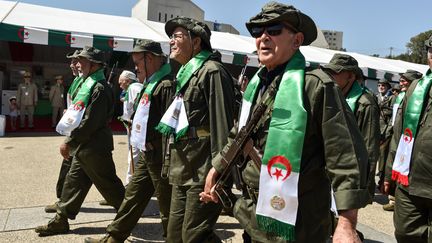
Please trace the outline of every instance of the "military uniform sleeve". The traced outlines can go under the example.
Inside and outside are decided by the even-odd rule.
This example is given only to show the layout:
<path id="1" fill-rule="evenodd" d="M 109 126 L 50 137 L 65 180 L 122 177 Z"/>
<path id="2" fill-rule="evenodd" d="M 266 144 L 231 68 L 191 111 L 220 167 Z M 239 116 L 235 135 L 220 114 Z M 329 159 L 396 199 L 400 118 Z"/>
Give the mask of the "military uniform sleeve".
<path id="1" fill-rule="evenodd" d="M 359 127 L 364 139 L 367 150 L 371 169 L 375 168 L 375 166 L 379 156 L 379 147 L 380 139 L 379 134 L 380 130 L 379 123 L 379 109 L 378 104 L 372 103 L 375 100 L 369 100 L 368 104 L 364 104 L 361 114 L 361 123 L 359 123 Z"/>
<path id="2" fill-rule="evenodd" d="M 353 114 L 347 104 L 339 88 L 333 83 L 329 83 L 324 85 L 322 97 L 321 118 L 322 136 L 324 148 L 324 154 L 327 171 L 333 188 L 337 207 L 338 210 L 342 210 L 357 209 L 365 206 L 369 200 L 369 196 L 367 188 L 368 168 L 367 150 Z M 320 102 L 319 99 L 314 102 Z"/>
<path id="3" fill-rule="evenodd" d="M 102 127 L 106 126 L 108 113 L 109 113 L 109 106 L 110 106 L 108 98 L 104 91 L 104 86 L 96 84 L 92 93 L 89 104 L 86 109 L 84 116 L 80 124 L 77 128 L 73 130 L 70 136 L 65 139 L 65 144 L 71 144 L 75 146 L 85 143 L 90 139 L 93 133 Z"/>
<path id="4" fill-rule="evenodd" d="M 222 157 L 221 153 L 223 152 L 226 153 L 234 140 L 238 132 L 238 122 L 231 130 L 228 136 L 228 141 L 226 145 L 224 147 L 221 152 L 216 155 L 212 160 L 212 165 L 220 175 L 223 171 L 226 167 L 226 164 L 222 162 Z"/>
<path id="5" fill-rule="evenodd" d="M 204 85 L 209 87 L 204 87 L 206 97 L 208 103 L 208 107 L 211 148 L 212 159 L 223 149 L 227 142 L 227 138 L 230 130 L 233 126 L 234 91 L 232 77 L 223 69 L 208 71 L 208 82 L 204 82 Z"/>

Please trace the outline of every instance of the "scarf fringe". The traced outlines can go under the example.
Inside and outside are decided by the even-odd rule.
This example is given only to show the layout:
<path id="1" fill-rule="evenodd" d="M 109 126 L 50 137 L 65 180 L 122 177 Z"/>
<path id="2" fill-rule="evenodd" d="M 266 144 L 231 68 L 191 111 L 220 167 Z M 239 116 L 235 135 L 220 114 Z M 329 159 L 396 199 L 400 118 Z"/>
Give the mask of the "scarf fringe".
<path id="1" fill-rule="evenodd" d="M 182 137 L 186 135 L 187 132 L 189 127 L 188 126 L 182 129 L 177 133 L 176 134 L 175 139 L 176 141 Z"/>
<path id="2" fill-rule="evenodd" d="M 409 182 L 408 177 L 407 175 L 404 175 L 397 171 L 393 170 L 392 171 L 392 180 L 396 181 L 402 185 L 405 186 L 409 186 Z"/>
<path id="3" fill-rule="evenodd" d="M 267 232 L 270 232 L 275 234 L 279 236 L 288 241 L 294 241 L 295 239 L 295 226 L 276 220 L 272 218 L 260 215 L 256 215 L 257 220 L 259 228 Z"/>
<path id="4" fill-rule="evenodd" d="M 174 133 L 174 128 L 171 127 L 165 124 L 161 123 L 160 123 L 154 128 L 162 134 L 168 136 L 173 133 Z"/>

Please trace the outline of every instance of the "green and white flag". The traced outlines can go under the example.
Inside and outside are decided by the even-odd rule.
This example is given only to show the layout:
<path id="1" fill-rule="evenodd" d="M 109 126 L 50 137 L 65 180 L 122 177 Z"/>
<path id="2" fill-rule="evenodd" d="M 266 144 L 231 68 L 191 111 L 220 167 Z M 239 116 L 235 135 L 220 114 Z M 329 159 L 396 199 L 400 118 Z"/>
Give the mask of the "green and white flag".
<path id="1" fill-rule="evenodd" d="M 24 26 L 19 26 L 2 23 L 0 25 L 0 40 L 12 41 L 24 43 L 38 44 L 47 45 L 48 43 L 48 30 L 43 29 Z"/>
<path id="2" fill-rule="evenodd" d="M 428 95 L 432 82 L 432 74 L 431 70 L 428 70 L 424 77 L 419 80 L 412 94 L 407 101 L 406 109 L 403 115 L 403 130 L 398 145 L 392 169 L 392 179 L 402 185 L 407 187 L 409 184 L 410 163 L 412 158 L 412 152 L 419 123 L 426 95 Z"/>
<path id="3" fill-rule="evenodd" d="M 132 147 L 137 148 L 143 151 L 146 151 L 145 145 L 146 143 L 146 136 L 149 114 L 150 116 L 150 107 L 152 95 L 155 89 L 162 79 L 162 78 L 171 73 L 171 68 L 170 64 L 164 64 L 157 72 L 153 74 L 149 81 L 146 85 L 141 91 L 137 99 L 138 102 L 135 115 L 132 123 L 132 127 L 130 141 Z"/>
<path id="4" fill-rule="evenodd" d="M 86 109 L 89 103 L 93 88 L 96 85 L 97 81 L 104 80 L 105 78 L 104 73 L 102 68 L 91 75 L 84 80 L 76 95 L 73 100 L 73 104 L 69 106 L 67 110 L 57 125 L 56 130 L 59 134 L 63 135 L 70 136 L 73 130 L 78 127 L 82 119 Z"/>
<path id="5" fill-rule="evenodd" d="M 257 222 L 260 228 L 265 231 L 274 233 L 290 241 L 295 240 L 295 224 L 297 216 L 298 206 L 298 182 L 300 174 L 301 157 L 306 129 L 307 115 L 303 102 L 304 77 L 305 59 L 301 52 L 297 51 L 287 64 L 276 95 L 266 145 L 264 151 L 263 162 L 261 166 L 260 175 L 259 193 L 256 211 Z M 246 123 L 251 109 L 251 104 L 257 93 L 259 84 L 261 81 L 257 73 L 252 79 L 245 92 L 242 106 L 241 117 L 239 123 L 239 129 Z"/>
<path id="6" fill-rule="evenodd" d="M 174 100 L 164 114 L 159 124 L 156 128 L 159 132 L 165 135 L 175 134 L 175 138 L 178 139 L 185 135 L 187 133 L 189 125 L 185 107 L 183 98 L 180 92 L 182 89 L 189 81 L 195 72 L 199 70 L 212 53 L 206 50 L 203 50 L 195 56 L 187 63 L 180 68 L 176 76 L 177 85 L 176 86 L 176 95 Z"/>
<path id="7" fill-rule="evenodd" d="M 93 38 L 93 46 L 101 50 L 110 51 L 131 51 L 133 48 L 134 44 L 134 40 L 130 38 L 111 37 L 94 35 Z"/>

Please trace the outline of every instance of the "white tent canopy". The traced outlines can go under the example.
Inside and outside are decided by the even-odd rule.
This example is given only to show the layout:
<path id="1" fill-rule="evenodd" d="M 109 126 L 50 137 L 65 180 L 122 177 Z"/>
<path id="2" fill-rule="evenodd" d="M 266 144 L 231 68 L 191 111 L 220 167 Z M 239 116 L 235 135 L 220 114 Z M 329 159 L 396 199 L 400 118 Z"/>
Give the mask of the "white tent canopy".
<path id="1" fill-rule="evenodd" d="M 6 24 L 34 28 L 38 31 L 63 31 L 73 33 L 80 33 L 91 36 L 91 38 L 100 38 L 94 36 L 106 36 L 112 38 L 122 38 L 131 40 L 140 38 L 145 39 L 151 39 L 162 43 L 162 46 L 165 52 L 169 51 L 169 40 L 164 31 L 164 24 L 151 21 L 141 21 L 135 18 L 92 13 L 54 8 L 22 3 L 18 3 L 0 0 L 0 24 Z M 251 53 L 256 49 L 254 39 L 250 37 L 220 32 L 212 32 L 211 41 L 213 48 L 219 50 L 222 54 L 222 60 L 226 63 L 234 63 L 235 55 L 247 55 L 249 59 L 248 65 L 253 66 L 258 66 L 257 57 Z M 396 60 L 373 57 L 356 53 L 344 52 L 357 59 L 366 76 L 371 73 L 370 70 L 374 70 L 376 75 L 372 78 L 381 78 L 387 73 L 392 74 L 394 80 L 398 80 L 398 73 L 404 72 L 408 69 L 413 69 L 423 73 L 430 67 L 423 65 Z M 332 56 L 339 51 L 310 46 L 302 46 L 301 50 L 306 59 L 309 63 L 325 64 L 329 62 Z M 130 45 L 121 50 L 128 51 L 133 47 Z M 3 34 L 0 28 L 0 40 Z M 40 44 L 37 41 L 32 43 Z"/>

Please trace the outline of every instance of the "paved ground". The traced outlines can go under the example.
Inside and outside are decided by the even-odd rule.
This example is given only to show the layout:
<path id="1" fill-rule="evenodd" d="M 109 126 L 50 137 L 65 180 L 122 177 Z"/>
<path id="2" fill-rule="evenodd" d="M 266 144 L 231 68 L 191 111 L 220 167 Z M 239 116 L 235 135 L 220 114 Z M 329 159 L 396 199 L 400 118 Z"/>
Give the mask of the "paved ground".
<path id="1" fill-rule="evenodd" d="M 27 137 L 0 137 L 0 242 L 82 242 L 85 237 L 90 236 L 99 237 L 103 235 L 106 227 L 115 216 L 114 210 L 108 207 L 99 206 L 97 202 L 102 199 L 101 195 L 92 187 L 76 220 L 71 221 L 71 234 L 40 238 L 33 230 L 36 226 L 47 223 L 53 215 L 47 214 L 42 210 L 44 206 L 55 202 L 55 186 L 61 161 L 58 148 L 64 137 L 56 136 L 48 136 L 53 134 L 46 134 L 42 136 L 35 136 L 29 133 Z M 360 211 L 358 229 L 364 233 L 367 240 L 364 242 L 395 242 L 393 236 L 392 213 L 382 211 L 382 204 L 386 202 L 385 197 L 377 194 L 377 200 L 371 205 Z M 161 235 L 161 227 L 157 212 L 157 201 L 153 198 L 149 206 L 144 213 L 128 242 L 163 242 Z M 224 242 L 241 242 L 241 228 L 235 219 L 227 216 L 221 216 L 215 229 Z M 113 153 L 118 175 L 123 181 L 126 173 L 127 165 L 126 157 L 127 151 L 126 135 L 114 135 L 115 149 Z"/>

